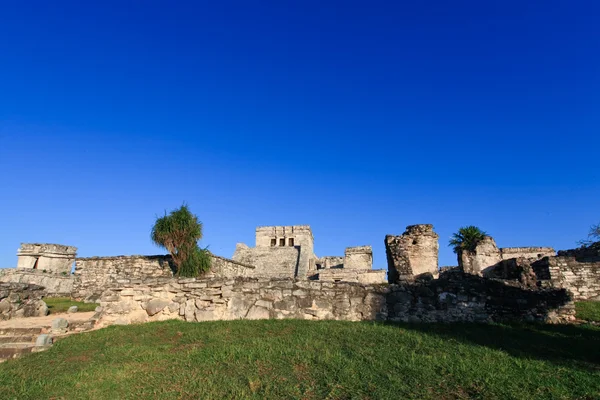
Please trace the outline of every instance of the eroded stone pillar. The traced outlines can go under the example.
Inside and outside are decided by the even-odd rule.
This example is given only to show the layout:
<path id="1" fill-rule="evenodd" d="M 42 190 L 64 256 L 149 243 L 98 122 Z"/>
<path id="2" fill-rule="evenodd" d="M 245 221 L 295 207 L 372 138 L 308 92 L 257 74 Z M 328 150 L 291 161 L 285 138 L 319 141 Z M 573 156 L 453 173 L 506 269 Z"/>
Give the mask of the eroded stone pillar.
<path id="1" fill-rule="evenodd" d="M 385 239 L 385 243 L 388 266 L 388 281 L 391 283 L 414 279 L 415 276 L 430 272 L 435 278 L 439 275 L 438 271 L 439 237 L 433 230 L 433 225 L 429 224 L 415 225 L 407 226 L 406 230 L 401 236 L 387 235 Z"/>

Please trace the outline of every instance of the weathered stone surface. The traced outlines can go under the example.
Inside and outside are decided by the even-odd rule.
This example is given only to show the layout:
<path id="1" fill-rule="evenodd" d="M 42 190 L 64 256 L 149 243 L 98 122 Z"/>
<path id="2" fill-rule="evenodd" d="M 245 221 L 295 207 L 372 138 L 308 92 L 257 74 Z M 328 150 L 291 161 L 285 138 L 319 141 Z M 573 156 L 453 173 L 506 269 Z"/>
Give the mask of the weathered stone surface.
<path id="1" fill-rule="evenodd" d="M 0 320 L 15 318 L 31 317 L 44 316 L 48 314 L 48 308 L 46 304 L 42 299 L 46 294 L 44 288 L 33 284 L 15 283 L 0 283 Z"/>
<path id="2" fill-rule="evenodd" d="M 51 335 L 47 334 L 40 334 L 36 339 L 35 345 L 38 346 L 47 346 L 52 344 L 53 342 Z"/>
<path id="3" fill-rule="evenodd" d="M 438 259 L 439 245 L 438 241 L 439 237 L 433 230 L 433 225 L 426 224 L 408 226 L 403 234 L 399 236 L 387 235 L 385 239 L 386 252 L 388 263 L 388 281 L 391 283 L 414 279 L 414 277 L 424 273 L 431 273 L 434 277 L 438 277 Z"/>
<path id="4" fill-rule="evenodd" d="M 459 250 L 458 255 L 459 267 L 466 273 L 482 276 L 492 269 L 502 261 L 501 253 L 493 238 L 489 236 L 485 236 L 476 246 L 475 251 Z"/>
<path id="5" fill-rule="evenodd" d="M 295 281 L 289 280 L 263 280 L 243 278 L 237 279 L 232 285 L 230 295 L 206 296 L 207 288 L 194 289 L 186 292 L 184 287 L 178 296 L 187 298 L 183 303 L 166 303 L 174 306 L 173 311 L 177 317 L 177 306 L 179 306 L 179 315 L 189 321 L 282 318 L 357 320 L 380 320 L 424 322 L 475 321 L 535 321 L 566 322 L 572 319 L 574 314 L 571 298 L 566 290 L 533 286 L 515 279 L 511 281 L 485 278 L 456 271 L 442 273 L 439 279 L 419 279 L 392 285 L 365 285 L 357 283 L 343 283 Z M 141 302 L 131 301 L 131 297 L 125 296 L 113 302 L 107 302 L 100 316 L 100 320 L 113 321 L 121 315 L 134 322 L 132 316 L 141 311 Z M 142 311 L 149 321 L 164 319 L 161 313 L 150 315 Z M 124 301 L 128 307 L 120 306 Z"/>
<path id="6" fill-rule="evenodd" d="M 71 306 L 67 311 L 67 313 L 74 313 L 78 312 L 78 307 L 76 306 Z"/>
<path id="7" fill-rule="evenodd" d="M 563 288 L 569 290 L 575 300 L 600 300 L 600 255 L 596 256 L 594 248 L 590 249 L 585 248 L 565 251 L 559 251 L 559 256 L 555 257 L 546 257 L 540 260 L 534 261 L 530 264 L 542 286 L 558 288 Z M 598 249 L 600 249 L 600 244 L 597 245 Z"/>
<path id="8" fill-rule="evenodd" d="M 52 321 L 51 326 L 51 330 L 54 332 L 64 332 L 68 329 L 69 323 L 65 318 L 57 318 Z"/>
<path id="9" fill-rule="evenodd" d="M 171 303 L 168 299 L 153 299 L 148 302 L 146 306 L 146 311 L 149 316 L 152 316 L 160 312 Z"/>

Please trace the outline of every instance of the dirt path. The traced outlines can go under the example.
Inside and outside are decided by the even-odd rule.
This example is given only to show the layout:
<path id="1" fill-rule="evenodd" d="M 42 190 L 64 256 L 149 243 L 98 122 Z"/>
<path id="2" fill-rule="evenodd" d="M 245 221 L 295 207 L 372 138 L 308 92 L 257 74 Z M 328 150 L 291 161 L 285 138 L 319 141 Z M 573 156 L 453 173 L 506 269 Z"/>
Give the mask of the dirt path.
<path id="1" fill-rule="evenodd" d="M 70 323 L 77 322 L 81 322 L 89 320 L 95 313 L 93 310 L 88 312 L 63 313 L 52 314 L 41 317 L 17 318 L 4 321 L 0 321 L 0 329 L 5 328 L 24 328 L 49 327 L 54 319 L 59 318 L 66 318 Z"/>

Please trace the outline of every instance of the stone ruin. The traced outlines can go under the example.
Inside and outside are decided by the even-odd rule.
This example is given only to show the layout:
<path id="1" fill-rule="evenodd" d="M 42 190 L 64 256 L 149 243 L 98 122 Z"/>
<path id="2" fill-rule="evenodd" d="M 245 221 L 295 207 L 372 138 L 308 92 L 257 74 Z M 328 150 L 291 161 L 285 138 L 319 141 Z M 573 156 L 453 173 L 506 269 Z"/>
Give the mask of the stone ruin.
<path id="1" fill-rule="evenodd" d="M 386 271 L 372 269 L 373 255 L 371 246 L 347 247 L 344 256 L 317 257 L 314 253 L 314 240 L 310 226 L 273 226 L 256 228 L 256 247 L 238 244 L 232 259 L 211 255 L 211 270 L 201 277 L 184 279 L 173 276 L 172 261 L 169 255 L 75 258 L 76 247 L 55 245 L 23 244 L 19 252 L 19 268 L 0 273 L 0 282 L 10 282 L 6 287 L 16 289 L 31 284 L 44 286 L 44 295 L 65 295 L 101 304 L 97 317 L 107 323 L 129 323 L 174 318 L 196 321 L 218 319 L 293 318 L 316 319 L 377 320 L 418 322 L 477 321 L 482 322 L 516 320 L 556 322 L 568 322 L 574 318 L 573 300 L 600 299 L 600 246 L 556 253 L 550 247 L 528 247 L 498 248 L 492 237 L 485 237 L 473 252 L 458 252 L 458 267 L 440 269 L 438 265 L 439 237 L 430 224 L 409 225 L 403 235 L 387 235 L 385 239 L 389 284 L 384 284 Z M 19 311 L 18 302 L 9 299 L 2 303 L 7 310 L 4 317 L 43 312 L 33 304 L 30 311 Z M 65 273 L 75 261 L 75 274 Z"/>
<path id="2" fill-rule="evenodd" d="M 304 225 L 296 226 L 273 226 L 257 227 L 256 232 L 256 245 L 253 249 L 242 243 L 237 244 L 232 260 L 255 266 L 254 277 L 286 278 L 319 280 L 336 282 L 345 281 L 368 283 L 385 283 L 385 270 L 372 270 L 372 262 L 373 258 L 371 246 L 346 247 L 345 256 L 327 256 L 319 258 L 314 253 L 314 238 L 310 226 Z"/>
<path id="3" fill-rule="evenodd" d="M 403 280 L 410 280 L 417 276 L 424 274 L 430 274 L 435 278 L 439 273 L 438 264 L 439 242 L 438 243 L 439 235 L 433 231 L 433 225 L 429 224 L 422 224 L 407 226 L 406 231 L 400 236 L 387 235 L 385 238 L 385 244 L 388 263 L 388 279 L 391 284 Z"/>
<path id="4" fill-rule="evenodd" d="M 522 247 L 498 248 L 494 240 L 491 236 L 485 236 L 477 245 L 473 252 L 460 249 L 457 254 L 459 266 L 464 272 L 481 276 L 494 276 L 494 269 L 498 266 L 505 260 L 521 258 L 536 260 L 548 257 L 556 256 L 556 251 L 550 247 Z"/>
<path id="5" fill-rule="evenodd" d="M 76 257 L 77 248 L 76 247 L 53 244 L 27 243 L 22 243 L 17 254 L 18 258 L 17 269 L 30 269 L 48 272 L 58 274 L 70 274 Z"/>

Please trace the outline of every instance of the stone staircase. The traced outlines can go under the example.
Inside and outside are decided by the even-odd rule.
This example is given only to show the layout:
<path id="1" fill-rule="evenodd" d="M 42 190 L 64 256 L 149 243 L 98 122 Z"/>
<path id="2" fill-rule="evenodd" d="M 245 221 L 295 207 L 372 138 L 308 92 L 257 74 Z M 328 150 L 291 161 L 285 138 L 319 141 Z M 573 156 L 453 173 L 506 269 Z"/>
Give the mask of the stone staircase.
<path id="1" fill-rule="evenodd" d="M 74 334 L 94 329 L 96 321 L 89 313 L 83 313 L 88 315 L 83 319 L 77 319 L 74 314 L 64 314 L 61 316 L 71 319 L 68 321 L 58 315 L 52 320 L 50 316 L 38 318 L 40 321 L 33 326 L 3 326 L 0 323 L 0 363 L 9 359 L 17 358 L 22 355 L 47 350 L 52 346 L 52 343 Z M 54 322 L 58 319 L 62 320 L 67 324 L 60 329 L 54 329 Z M 27 318 L 24 323 L 34 320 L 34 318 Z M 14 323 L 19 320 L 2 321 Z"/>
<path id="2" fill-rule="evenodd" d="M 0 362 L 10 359 L 19 357 L 21 355 L 45 350 L 51 347 L 51 346 L 46 339 L 43 344 L 36 345 L 36 341 L 41 334 L 43 334 L 46 329 L 39 327 L 33 328 L 0 328 Z"/>

